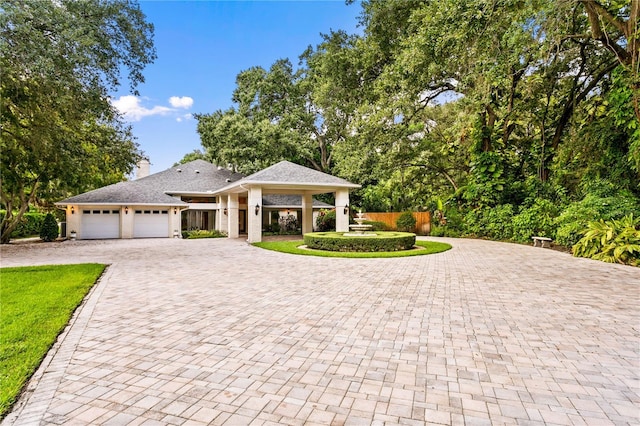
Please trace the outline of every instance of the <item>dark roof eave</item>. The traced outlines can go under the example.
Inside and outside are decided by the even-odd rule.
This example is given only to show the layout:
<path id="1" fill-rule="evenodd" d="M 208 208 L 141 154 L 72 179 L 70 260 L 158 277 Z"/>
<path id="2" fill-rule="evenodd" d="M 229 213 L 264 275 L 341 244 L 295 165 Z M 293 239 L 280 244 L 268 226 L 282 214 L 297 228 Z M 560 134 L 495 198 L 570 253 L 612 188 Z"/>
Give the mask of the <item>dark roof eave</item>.
<path id="1" fill-rule="evenodd" d="M 126 206 L 124 205 L 133 206 L 155 206 L 188 207 L 188 203 L 179 200 L 176 202 L 158 203 L 154 203 L 134 202 L 136 201 L 128 202 L 124 201 L 120 202 L 86 202 L 68 201 L 64 200 L 53 204 L 59 207 L 61 206 L 72 205 L 77 205 L 110 206 Z"/>

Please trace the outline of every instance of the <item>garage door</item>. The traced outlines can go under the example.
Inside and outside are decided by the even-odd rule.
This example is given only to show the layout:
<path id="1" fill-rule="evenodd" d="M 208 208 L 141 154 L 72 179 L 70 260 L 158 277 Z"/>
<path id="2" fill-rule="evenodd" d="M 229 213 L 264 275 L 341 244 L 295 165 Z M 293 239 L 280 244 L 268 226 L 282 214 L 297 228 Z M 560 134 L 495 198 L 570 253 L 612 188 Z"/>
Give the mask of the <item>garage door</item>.
<path id="1" fill-rule="evenodd" d="M 142 238 L 169 237 L 169 214 L 168 210 L 136 210 L 134 218 L 134 230 L 133 234 L 134 238 Z"/>
<path id="2" fill-rule="evenodd" d="M 119 210 L 94 209 L 90 210 L 82 210 L 81 231 L 80 238 L 85 239 L 111 239 L 120 238 L 120 217 Z"/>

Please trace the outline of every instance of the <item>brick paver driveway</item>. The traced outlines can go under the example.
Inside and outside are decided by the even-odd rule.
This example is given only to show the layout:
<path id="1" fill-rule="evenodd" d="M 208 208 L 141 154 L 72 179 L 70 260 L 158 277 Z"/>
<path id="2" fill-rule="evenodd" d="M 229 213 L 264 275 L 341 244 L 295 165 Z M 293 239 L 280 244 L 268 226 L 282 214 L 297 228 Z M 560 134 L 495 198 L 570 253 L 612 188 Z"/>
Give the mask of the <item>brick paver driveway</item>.
<path id="1" fill-rule="evenodd" d="M 6 424 L 240 424 L 632 424 L 640 422 L 638 302 L 640 291 L 640 269 L 579 259 L 548 249 L 474 240 L 451 240 L 455 249 L 440 254 L 402 259 L 332 259 L 278 254 L 231 240 L 172 240 L 168 239 L 16 245 L 2 248 L 2 265 L 86 262 L 105 262 L 111 265 L 33 380 Z"/>

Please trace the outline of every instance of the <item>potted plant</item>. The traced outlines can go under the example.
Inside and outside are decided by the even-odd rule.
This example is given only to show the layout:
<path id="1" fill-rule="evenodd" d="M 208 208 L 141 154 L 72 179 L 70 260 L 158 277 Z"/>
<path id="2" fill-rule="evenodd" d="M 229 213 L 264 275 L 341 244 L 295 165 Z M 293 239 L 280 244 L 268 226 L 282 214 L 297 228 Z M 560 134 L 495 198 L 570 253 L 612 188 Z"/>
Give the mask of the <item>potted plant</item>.
<path id="1" fill-rule="evenodd" d="M 76 231 L 74 230 L 73 229 L 70 233 L 70 238 L 71 240 L 75 240 L 77 235 Z"/>

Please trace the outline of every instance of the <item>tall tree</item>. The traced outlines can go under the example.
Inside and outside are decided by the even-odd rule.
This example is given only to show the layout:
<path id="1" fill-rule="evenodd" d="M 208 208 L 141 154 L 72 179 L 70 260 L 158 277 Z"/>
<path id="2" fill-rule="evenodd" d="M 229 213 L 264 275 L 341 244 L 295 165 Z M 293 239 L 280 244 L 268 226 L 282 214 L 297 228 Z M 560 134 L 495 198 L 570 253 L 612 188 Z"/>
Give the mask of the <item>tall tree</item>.
<path id="1" fill-rule="evenodd" d="M 368 116 L 373 125 L 411 129 L 422 117 L 420 113 L 449 91 L 459 98 L 460 107 L 468 110 L 468 125 L 460 130 L 473 138 L 470 155 L 471 176 L 466 193 L 470 202 L 485 204 L 501 203 L 508 197 L 506 175 L 514 182 L 534 171 L 542 181 L 548 180 L 550 168 L 560 144 L 567 138 L 577 107 L 609 87 L 613 71 L 622 64 L 614 54 L 615 46 L 605 46 L 590 30 L 589 17 L 584 3 L 598 3 L 573 1 L 472 0 L 463 2 L 449 0 L 412 3 L 399 0 L 370 0 L 363 3 L 363 22 L 366 26 L 364 43 L 386 58 L 375 84 L 379 95 L 369 109 Z M 624 20 L 625 13 L 630 14 L 627 23 L 634 20 L 631 7 L 618 6 L 618 20 Z M 615 36 L 616 46 L 627 46 L 627 35 L 619 30 Z M 394 144 L 413 143 L 397 136 Z"/>
<path id="2" fill-rule="evenodd" d="M 218 164 L 229 165 L 244 173 L 251 173 L 284 159 L 316 165 L 314 151 L 309 148 L 310 136 L 305 128 L 312 122 L 311 107 L 305 101 L 305 96 L 300 87 L 301 73 L 294 70 L 289 60 L 282 59 L 275 62 L 268 71 L 261 67 L 253 67 L 238 74 L 232 99 L 235 105 L 226 111 L 218 110 L 210 114 L 197 114 L 198 125 L 197 130 L 208 155 Z"/>
<path id="3" fill-rule="evenodd" d="M 153 43 L 153 26 L 147 22 L 137 3 L 126 0 L 49 1 L 27 0 L 20 2 L 1 0 L 0 5 L 0 68 L 3 74 L 0 80 L 1 108 L 0 168 L 1 202 L 7 212 L 0 225 L 0 242 L 6 243 L 21 217 L 38 198 L 49 200 L 68 191 L 87 189 L 122 179 L 131 169 L 140 154 L 128 127 L 124 125 L 109 101 L 108 93 L 120 86 L 124 70 L 132 91 L 143 81 L 142 69 L 156 58 Z"/>

